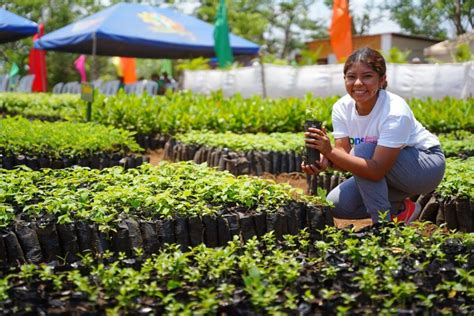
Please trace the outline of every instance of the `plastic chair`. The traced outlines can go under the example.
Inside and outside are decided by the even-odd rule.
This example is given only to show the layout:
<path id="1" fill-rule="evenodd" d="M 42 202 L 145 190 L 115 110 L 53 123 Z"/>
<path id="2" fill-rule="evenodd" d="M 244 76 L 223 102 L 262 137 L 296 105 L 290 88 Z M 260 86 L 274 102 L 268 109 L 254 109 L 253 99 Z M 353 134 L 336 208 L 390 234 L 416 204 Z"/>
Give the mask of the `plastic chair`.
<path id="1" fill-rule="evenodd" d="M 52 93 L 55 94 L 60 94 L 64 85 L 64 83 L 62 82 L 58 82 L 60 83 L 55 84 L 52 90 Z"/>
<path id="2" fill-rule="evenodd" d="M 3 92 L 8 91 L 8 87 L 9 77 L 8 75 L 4 75 L 0 76 L 0 92 Z"/>
<path id="3" fill-rule="evenodd" d="M 132 84 L 126 84 L 124 87 L 124 89 L 125 93 L 130 94 L 136 94 L 137 89 L 137 85 L 134 83 Z"/>
<path id="4" fill-rule="evenodd" d="M 34 74 L 30 74 L 23 77 L 19 80 L 18 85 L 16 89 L 17 92 L 24 92 L 28 93 L 32 92 L 32 87 L 35 76 Z"/>
<path id="5" fill-rule="evenodd" d="M 9 77 L 7 91 L 16 91 L 16 89 L 18 85 L 20 77 L 19 75 L 16 75 L 12 77 Z"/>
<path id="6" fill-rule="evenodd" d="M 103 84 L 100 89 L 101 93 L 105 94 L 106 95 L 116 95 L 119 89 L 120 85 L 120 81 L 118 80 L 110 80 L 112 81 L 108 81 Z"/>
<path id="7" fill-rule="evenodd" d="M 144 91 L 147 91 L 148 95 L 157 95 L 158 91 L 158 83 L 154 81 L 146 81 L 146 82 L 144 86 Z"/>
<path id="8" fill-rule="evenodd" d="M 92 84 L 94 89 L 99 89 L 99 91 L 101 87 L 103 83 L 103 81 L 101 79 L 97 79 L 93 81 Z"/>
<path id="9" fill-rule="evenodd" d="M 61 91 L 63 92 L 61 93 L 78 94 L 79 94 L 81 90 L 81 87 L 79 82 L 67 82 L 69 83 L 65 83 Z"/>

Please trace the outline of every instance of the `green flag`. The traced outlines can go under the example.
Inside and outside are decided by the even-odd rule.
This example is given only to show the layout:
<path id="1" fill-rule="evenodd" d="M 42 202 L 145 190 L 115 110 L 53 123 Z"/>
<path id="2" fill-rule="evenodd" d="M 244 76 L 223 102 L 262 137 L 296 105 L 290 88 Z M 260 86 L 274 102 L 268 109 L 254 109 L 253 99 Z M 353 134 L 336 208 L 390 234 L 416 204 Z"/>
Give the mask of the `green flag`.
<path id="1" fill-rule="evenodd" d="M 9 77 L 11 78 L 15 76 L 19 73 L 19 68 L 17 64 L 15 63 L 13 63 L 10 69 L 9 73 Z"/>
<path id="2" fill-rule="evenodd" d="M 214 48 L 218 61 L 219 67 L 222 68 L 231 65 L 233 61 L 233 57 L 232 52 L 230 45 L 229 34 L 229 30 L 227 20 L 225 0 L 220 0 L 218 9 L 217 14 L 214 31 Z"/>

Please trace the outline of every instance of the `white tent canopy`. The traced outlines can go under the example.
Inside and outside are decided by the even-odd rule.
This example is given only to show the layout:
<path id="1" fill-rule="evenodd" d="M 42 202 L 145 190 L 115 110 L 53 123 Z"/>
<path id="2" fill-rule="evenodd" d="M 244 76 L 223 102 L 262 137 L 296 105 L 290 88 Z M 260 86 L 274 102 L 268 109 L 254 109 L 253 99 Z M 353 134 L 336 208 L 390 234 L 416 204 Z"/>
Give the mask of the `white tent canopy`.
<path id="1" fill-rule="evenodd" d="M 433 45 L 424 49 L 424 56 L 428 58 L 433 58 L 442 62 L 453 62 L 453 56 L 456 52 L 457 47 L 461 44 L 468 44 L 472 53 L 474 53 L 474 31 L 465 33 L 459 36 L 455 39 L 451 40 L 446 40 L 442 42 Z"/>

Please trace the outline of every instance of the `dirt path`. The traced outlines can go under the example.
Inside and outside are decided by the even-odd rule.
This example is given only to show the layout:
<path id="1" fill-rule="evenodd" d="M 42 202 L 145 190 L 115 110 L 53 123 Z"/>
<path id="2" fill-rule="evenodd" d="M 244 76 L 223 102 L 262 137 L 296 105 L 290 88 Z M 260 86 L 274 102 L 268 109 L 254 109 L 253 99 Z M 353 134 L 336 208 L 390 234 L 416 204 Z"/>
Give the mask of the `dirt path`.
<path id="1" fill-rule="evenodd" d="M 287 183 L 296 188 L 300 188 L 306 193 L 308 189 L 306 180 L 306 176 L 302 173 L 298 173 L 294 172 L 296 173 L 282 174 L 276 176 L 272 174 L 266 173 L 261 178 L 271 179 L 278 183 Z M 335 223 L 337 227 L 345 227 L 352 224 L 356 230 L 369 225 L 372 223 L 370 219 L 356 220 L 335 219 Z M 163 148 L 158 150 L 148 151 L 147 155 L 150 159 L 150 164 L 156 165 L 163 160 L 164 152 Z"/>

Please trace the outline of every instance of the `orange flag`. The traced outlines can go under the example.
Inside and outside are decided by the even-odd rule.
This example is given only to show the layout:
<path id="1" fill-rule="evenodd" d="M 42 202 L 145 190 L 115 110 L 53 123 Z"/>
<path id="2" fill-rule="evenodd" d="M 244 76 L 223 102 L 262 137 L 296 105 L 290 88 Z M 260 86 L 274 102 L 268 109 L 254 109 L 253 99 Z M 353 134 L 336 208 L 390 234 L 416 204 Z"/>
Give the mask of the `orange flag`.
<path id="1" fill-rule="evenodd" d="M 122 69 L 123 78 L 124 84 L 130 84 L 136 82 L 136 75 L 135 58 L 121 57 L 120 58 L 120 62 Z"/>
<path id="2" fill-rule="evenodd" d="M 330 34 L 330 40 L 333 52 L 334 52 L 338 61 L 340 61 L 344 58 L 348 57 L 352 51 L 352 43 L 351 20 L 349 13 L 348 0 L 334 0 L 333 7 L 333 14 L 332 21 L 329 32 Z"/>

